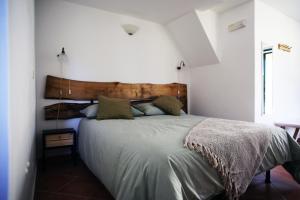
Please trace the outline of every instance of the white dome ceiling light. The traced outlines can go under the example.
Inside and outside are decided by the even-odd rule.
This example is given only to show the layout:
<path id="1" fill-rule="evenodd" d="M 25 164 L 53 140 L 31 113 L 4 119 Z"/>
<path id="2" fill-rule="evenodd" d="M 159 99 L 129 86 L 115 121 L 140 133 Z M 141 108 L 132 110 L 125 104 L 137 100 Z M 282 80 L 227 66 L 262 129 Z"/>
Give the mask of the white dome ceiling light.
<path id="1" fill-rule="evenodd" d="M 135 34 L 139 29 L 139 27 L 135 25 L 131 24 L 123 24 L 122 26 L 125 32 L 129 35 L 130 35 L 130 36 Z"/>

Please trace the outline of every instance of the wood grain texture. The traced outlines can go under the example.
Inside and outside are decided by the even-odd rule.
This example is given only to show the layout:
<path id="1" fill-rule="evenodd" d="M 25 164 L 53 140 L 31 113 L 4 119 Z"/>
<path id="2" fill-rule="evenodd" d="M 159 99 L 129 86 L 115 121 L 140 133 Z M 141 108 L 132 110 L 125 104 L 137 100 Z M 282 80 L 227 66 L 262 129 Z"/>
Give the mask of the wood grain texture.
<path id="1" fill-rule="evenodd" d="M 45 120 L 54 120 L 58 118 L 59 119 L 68 119 L 85 117 L 85 115 L 81 113 L 79 111 L 92 104 L 90 103 L 59 103 L 51 105 L 45 107 L 44 109 L 45 113 Z M 59 109 L 59 116 L 58 113 L 58 107 Z"/>
<path id="2" fill-rule="evenodd" d="M 46 81 L 45 99 L 62 99 L 80 101 L 86 101 L 97 100 L 99 95 L 103 95 L 108 97 L 123 98 L 131 100 L 134 103 L 152 100 L 159 96 L 163 95 L 174 96 L 178 98 L 184 105 L 183 110 L 187 113 L 187 85 L 178 83 L 164 84 L 136 83 L 132 84 L 128 83 L 112 82 L 94 82 L 80 81 L 65 79 L 48 75 Z M 61 103 L 59 104 L 50 105 L 45 107 L 45 119 L 49 120 L 58 118 L 57 117 L 58 106 L 60 105 L 60 113 L 58 119 L 67 119 L 83 117 L 85 116 L 78 111 L 92 104 L 84 103 Z M 68 92 L 70 88 L 71 93 Z"/>

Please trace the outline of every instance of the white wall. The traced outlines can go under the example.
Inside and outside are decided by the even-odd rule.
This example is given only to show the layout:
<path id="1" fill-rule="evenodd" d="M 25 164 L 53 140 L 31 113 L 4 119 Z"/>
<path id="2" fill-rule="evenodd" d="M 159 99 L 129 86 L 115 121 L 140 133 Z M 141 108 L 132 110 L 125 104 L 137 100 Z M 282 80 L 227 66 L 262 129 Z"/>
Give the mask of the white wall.
<path id="1" fill-rule="evenodd" d="M 254 121 L 254 49 L 254 2 L 252 1 L 231 9 L 219 14 L 218 19 L 218 52 L 220 56 L 220 64 L 194 68 L 191 69 L 191 113 L 207 116 L 243 120 L 250 121 Z M 233 32 L 228 32 L 227 28 L 228 25 L 243 19 L 247 20 L 247 27 Z"/>
<path id="2" fill-rule="evenodd" d="M 34 70 L 35 66 L 34 47 L 34 0 L 9 0 L 9 6 L 9 78 L 9 200 L 15 200 L 32 199 L 33 197 L 34 184 L 36 172 L 35 153 L 35 89 Z M 30 162 L 30 166 L 27 168 L 27 162 Z"/>
<path id="3" fill-rule="evenodd" d="M 46 75 L 61 76 L 60 71 L 60 66 L 56 56 L 64 45 L 69 60 L 64 64 L 64 76 L 71 79 L 91 81 L 109 81 L 132 82 L 171 83 L 170 82 L 184 81 L 184 75 L 177 72 L 176 67 L 182 58 L 165 28 L 161 25 L 155 23 L 126 16 L 116 14 L 93 8 L 67 2 L 54 0 L 38 0 L 36 6 L 36 44 L 37 66 L 37 130 L 39 134 L 43 128 L 55 128 L 55 121 L 43 121 L 44 116 L 43 107 L 56 102 L 52 100 L 45 100 L 43 96 L 45 88 L 45 79 Z M 128 36 L 120 26 L 125 23 L 133 23 L 139 27 L 138 32 L 132 36 Z M 73 126 L 77 128 L 77 120 L 60 121 L 59 127 Z"/>
<path id="4" fill-rule="evenodd" d="M 288 17 L 277 10 L 262 2 L 257 0 L 255 3 L 255 43 L 256 81 L 255 79 L 256 86 L 256 90 L 255 94 L 256 98 L 256 121 L 270 122 L 277 121 L 293 123 L 300 123 L 300 56 L 300 22 Z M 261 44 L 262 42 L 273 46 L 274 53 L 273 58 L 273 114 L 270 116 L 261 116 L 261 93 L 262 95 L 261 86 Z M 278 43 L 283 43 L 292 46 L 291 53 L 280 51 L 277 47 Z"/>

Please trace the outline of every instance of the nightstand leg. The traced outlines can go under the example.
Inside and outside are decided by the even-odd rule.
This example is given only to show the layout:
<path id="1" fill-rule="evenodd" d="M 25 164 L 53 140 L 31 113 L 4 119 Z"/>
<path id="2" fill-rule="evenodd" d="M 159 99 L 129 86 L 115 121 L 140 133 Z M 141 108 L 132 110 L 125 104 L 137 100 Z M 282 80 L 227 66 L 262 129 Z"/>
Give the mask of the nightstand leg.
<path id="1" fill-rule="evenodd" d="M 42 140 L 43 145 L 42 150 L 42 169 L 45 170 L 46 168 L 46 149 L 45 144 L 46 146 L 45 141 L 45 136 L 43 133 Z"/>
<path id="2" fill-rule="evenodd" d="M 42 156 L 42 169 L 45 170 L 46 168 L 46 160 L 45 155 L 46 157 L 45 153 L 45 149 L 43 147 Z"/>
<path id="3" fill-rule="evenodd" d="M 72 148 L 72 152 L 73 162 L 76 167 L 77 164 L 77 160 L 76 151 L 76 147 L 75 144 Z"/>
<path id="4" fill-rule="evenodd" d="M 266 175 L 265 182 L 266 184 L 270 184 L 271 182 L 271 173 L 269 169 L 267 172 L 266 170 Z"/>
<path id="5" fill-rule="evenodd" d="M 74 142 L 73 140 L 74 143 L 72 147 L 73 160 L 75 167 L 77 164 L 77 151 L 76 153 L 77 149 L 77 136 L 75 132 L 74 135 Z"/>

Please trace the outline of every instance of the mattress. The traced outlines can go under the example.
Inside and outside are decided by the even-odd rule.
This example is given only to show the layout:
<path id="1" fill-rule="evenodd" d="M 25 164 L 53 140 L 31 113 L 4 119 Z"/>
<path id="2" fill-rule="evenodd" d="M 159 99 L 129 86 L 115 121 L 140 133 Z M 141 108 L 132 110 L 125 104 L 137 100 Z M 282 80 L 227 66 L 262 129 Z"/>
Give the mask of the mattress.
<path id="1" fill-rule="evenodd" d="M 183 142 L 185 137 L 191 128 L 206 118 L 192 115 L 177 116 L 161 115 L 159 116 L 138 117 L 133 120 L 96 120 L 82 119 L 79 126 L 79 150 L 81 158 L 92 172 L 97 176 L 114 197 L 118 200 L 173 200 L 194 199 L 205 200 L 210 199 L 224 190 L 222 183 L 215 169 L 210 166 L 204 157 L 183 147 Z M 257 174 L 270 169 L 275 166 L 292 160 L 292 157 L 289 144 L 292 140 L 290 136 L 284 131 L 279 134 L 273 134 L 272 142 L 268 149 L 264 159 L 261 165 L 257 171 Z"/>

